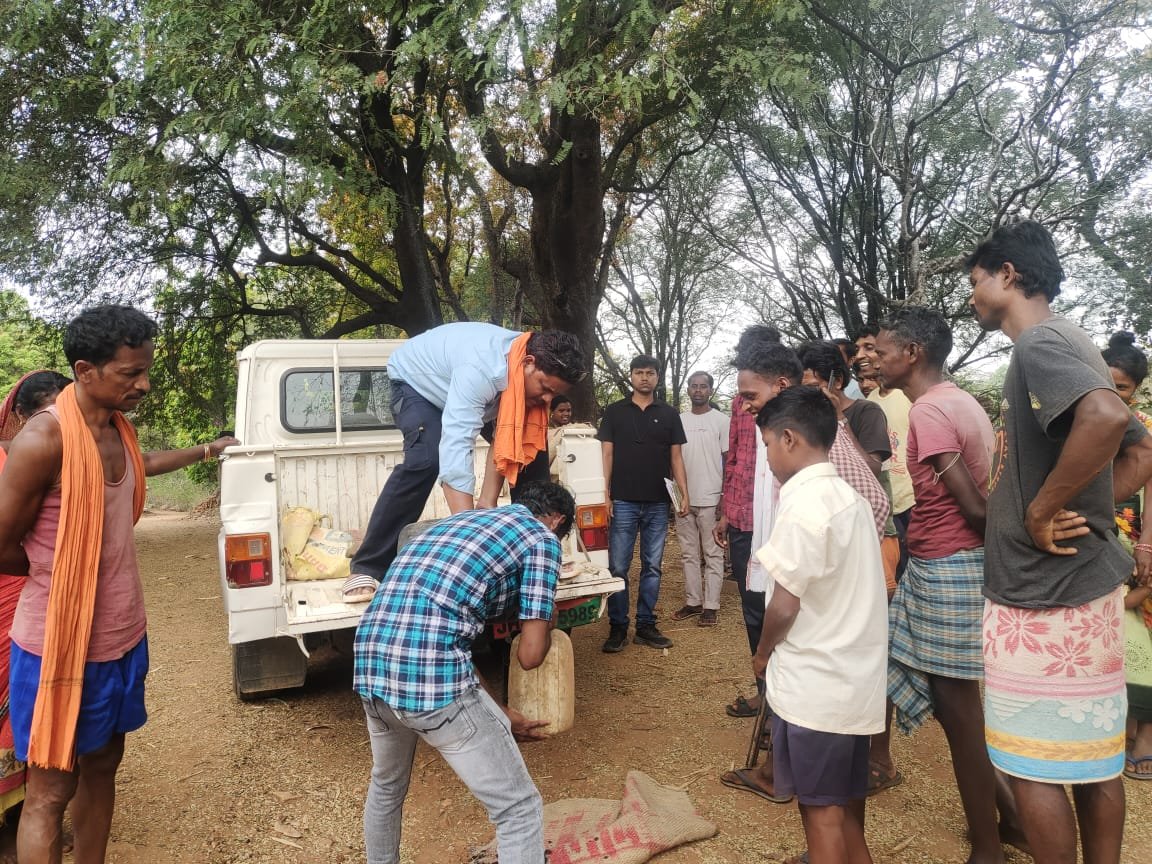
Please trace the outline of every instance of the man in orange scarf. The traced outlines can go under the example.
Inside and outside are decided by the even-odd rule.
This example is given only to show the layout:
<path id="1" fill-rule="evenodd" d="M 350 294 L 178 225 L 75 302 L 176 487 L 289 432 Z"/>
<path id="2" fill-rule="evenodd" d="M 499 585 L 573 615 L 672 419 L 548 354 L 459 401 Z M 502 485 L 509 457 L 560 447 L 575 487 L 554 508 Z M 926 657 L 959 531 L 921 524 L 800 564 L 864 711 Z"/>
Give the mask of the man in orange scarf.
<path id="1" fill-rule="evenodd" d="M 28 762 L 26 799 L 18 831 L 18 859 L 25 864 L 56 864 L 62 857 L 62 816 L 71 800 L 77 861 L 100 862 L 105 858 L 114 804 L 115 776 L 123 754 L 126 734 L 145 723 L 144 684 L 148 663 L 145 614 L 132 530 L 143 509 L 145 477 L 174 470 L 217 455 L 236 440 L 227 437 L 193 448 L 141 454 L 133 428 L 122 412 L 133 410 L 150 389 L 148 373 L 153 361 L 155 324 L 139 311 L 123 306 L 101 306 L 84 311 L 65 328 L 64 349 L 76 383 L 62 390 L 54 406 L 33 416 L 10 446 L 8 463 L 0 477 L 0 572 L 28 576 L 13 621 L 10 707 L 17 757 Z"/>
<path id="2" fill-rule="evenodd" d="M 514 486 L 523 467 L 533 462 L 537 452 L 546 449 L 547 409 L 553 397 L 564 393 L 586 376 L 586 360 L 577 338 L 559 331 L 520 333 L 484 323 L 462 322 L 442 325 L 410 339 L 389 357 L 388 373 L 392 383 L 392 412 L 404 442 L 404 461 L 393 470 L 374 508 L 361 546 L 352 563 L 352 575 L 342 588 L 345 602 L 368 602 L 395 556 L 399 534 L 405 525 L 418 520 L 434 484 L 439 480 L 451 513 L 494 506 L 505 478 Z M 495 421 L 495 432 L 480 496 L 476 499 L 473 455 L 477 434 L 488 422 Z M 523 478 L 547 480 L 546 463 L 543 476 Z"/>

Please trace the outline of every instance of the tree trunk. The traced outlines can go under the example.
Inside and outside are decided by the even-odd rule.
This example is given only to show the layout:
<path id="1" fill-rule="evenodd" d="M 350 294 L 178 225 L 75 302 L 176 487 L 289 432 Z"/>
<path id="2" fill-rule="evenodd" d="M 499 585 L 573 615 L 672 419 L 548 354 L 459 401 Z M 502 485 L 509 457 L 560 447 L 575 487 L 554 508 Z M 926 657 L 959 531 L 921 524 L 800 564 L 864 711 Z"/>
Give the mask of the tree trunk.
<path id="1" fill-rule="evenodd" d="M 533 287 L 538 295 L 532 298 L 542 317 L 544 327 L 570 332 L 580 339 L 590 372 L 595 349 L 595 321 L 599 298 L 596 274 L 605 225 L 602 179 L 602 160 L 599 123 L 594 117 L 566 115 L 560 122 L 561 136 L 572 144 L 567 156 L 553 171 L 545 171 L 532 189 L 531 245 L 538 283 Z M 595 407 L 590 376 L 572 390 L 574 420 L 594 421 Z"/>

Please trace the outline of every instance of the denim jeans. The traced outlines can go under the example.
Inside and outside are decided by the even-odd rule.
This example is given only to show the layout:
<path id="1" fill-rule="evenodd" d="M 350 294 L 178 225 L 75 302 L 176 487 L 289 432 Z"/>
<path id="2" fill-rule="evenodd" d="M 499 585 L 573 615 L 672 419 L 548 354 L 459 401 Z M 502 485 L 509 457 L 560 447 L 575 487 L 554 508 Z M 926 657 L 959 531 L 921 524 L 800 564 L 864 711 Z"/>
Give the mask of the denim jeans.
<path id="1" fill-rule="evenodd" d="M 441 436 L 442 411 L 404 382 L 392 381 L 391 404 L 396 424 L 403 436 L 404 460 L 395 466 L 378 498 L 365 531 L 362 543 L 351 564 L 351 573 L 369 575 L 381 581 L 396 556 L 398 540 L 403 527 L 419 519 L 439 473 L 439 448 Z"/>
<path id="2" fill-rule="evenodd" d="M 627 627 L 629 620 L 628 576 L 637 535 L 640 539 L 640 554 L 641 564 L 636 615 L 637 626 L 655 625 L 655 608 L 659 595 L 662 558 L 668 530 L 669 502 L 635 502 L 614 500 L 609 537 L 609 568 L 612 575 L 625 581 L 625 588 L 608 598 L 608 611 L 611 627 Z"/>
<path id="3" fill-rule="evenodd" d="M 487 693 L 477 687 L 468 691 L 443 708 L 428 712 L 394 710 L 378 699 L 362 698 L 374 761 L 364 814 L 364 837 L 368 864 L 398 864 L 403 806 L 410 780 L 413 758 L 418 738 L 435 748 L 484 807 L 495 827 L 500 864 L 545 864 L 542 800 L 525 766 L 506 717 Z"/>

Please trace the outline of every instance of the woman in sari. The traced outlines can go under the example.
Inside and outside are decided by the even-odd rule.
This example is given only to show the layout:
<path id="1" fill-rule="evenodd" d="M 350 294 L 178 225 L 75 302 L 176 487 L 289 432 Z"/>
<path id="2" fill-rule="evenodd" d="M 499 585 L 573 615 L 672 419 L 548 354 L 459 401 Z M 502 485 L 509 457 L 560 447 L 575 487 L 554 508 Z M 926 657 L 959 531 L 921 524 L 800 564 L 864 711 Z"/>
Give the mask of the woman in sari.
<path id="1" fill-rule="evenodd" d="M 1121 539 L 1133 554 L 1137 565 L 1125 601 L 1125 669 L 1129 707 L 1127 752 L 1124 775 L 1132 780 L 1152 780 L 1152 591 L 1149 587 L 1152 576 L 1152 518 L 1144 518 L 1150 492 L 1147 485 L 1143 494 L 1117 506 L 1116 522 Z M 1137 391 L 1148 373 L 1148 362 L 1144 353 L 1135 346 L 1133 333 L 1117 332 L 1110 339 L 1108 348 L 1103 353 L 1119 395 L 1130 407 L 1134 403 Z M 1134 415 L 1152 432 L 1152 418 L 1133 408 Z"/>

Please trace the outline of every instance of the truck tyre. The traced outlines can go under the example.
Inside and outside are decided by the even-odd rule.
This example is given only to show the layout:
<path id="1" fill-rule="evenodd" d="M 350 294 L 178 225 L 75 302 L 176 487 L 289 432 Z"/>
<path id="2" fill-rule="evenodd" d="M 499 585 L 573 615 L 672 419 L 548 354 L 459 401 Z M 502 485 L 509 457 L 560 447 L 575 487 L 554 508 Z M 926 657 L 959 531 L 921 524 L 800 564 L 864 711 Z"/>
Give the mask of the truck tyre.
<path id="1" fill-rule="evenodd" d="M 234 691 L 241 701 L 251 701 L 280 690 L 299 687 L 304 684 L 307 670 L 307 659 L 294 639 L 287 636 L 259 640 L 232 645 L 232 663 Z"/>

